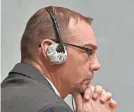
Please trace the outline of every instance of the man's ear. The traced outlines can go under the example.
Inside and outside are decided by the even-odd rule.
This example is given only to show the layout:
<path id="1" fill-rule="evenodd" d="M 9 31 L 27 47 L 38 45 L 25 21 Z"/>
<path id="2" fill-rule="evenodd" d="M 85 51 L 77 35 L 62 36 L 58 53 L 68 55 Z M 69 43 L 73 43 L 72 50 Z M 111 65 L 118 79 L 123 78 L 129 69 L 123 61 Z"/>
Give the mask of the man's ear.
<path id="1" fill-rule="evenodd" d="M 48 59 L 47 54 L 47 50 L 49 46 L 55 43 L 55 42 L 49 39 L 46 39 L 42 41 L 41 44 L 41 51 L 43 55 L 46 59 Z"/>

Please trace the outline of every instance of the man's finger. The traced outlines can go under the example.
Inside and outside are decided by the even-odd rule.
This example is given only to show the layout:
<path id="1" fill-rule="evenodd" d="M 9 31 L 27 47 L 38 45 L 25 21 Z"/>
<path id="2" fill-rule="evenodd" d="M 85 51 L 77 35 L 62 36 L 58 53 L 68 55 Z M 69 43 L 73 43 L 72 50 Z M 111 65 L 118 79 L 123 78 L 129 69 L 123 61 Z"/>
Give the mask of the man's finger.
<path id="1" fill-rule="evenodd" d="M 101 94 L 102 96 L 103 87 L 99 85 L 98 84 L 95 88 L 94 92 L 93 93 L 93 99 L 95 100 L 99 98 L 100 98 Z"/>
<path id="2" fill-rule="evenodd" d="M 95 87 L 91 87 L 89 86 L 85 91 L 84 96 L 84 100 L 88 100 L 86 101 L 90 100 L 90 99 L 92 95 L 92 88 L 93 88 Z"/>
<path id="3" fill-rule="evenodd" d="M 116 110 L 114 109 L 117 109 L 118 105 L 116 101 L 111 98 L 110 103 L 109 101 L 109 105 L 112 109 Z"/>
<path id="4" fill-rule="evenodd" d="M 76 111 L 77 109 L 80 110 L 82 109 L 83 100 L 81 94 L 77 92 L 76 92 L 71 95 L 73 95 L 76 106 Z"/>
<path id="5" fill-rule="evenodd" d="M 102 97 L 100 98 L 100 102 L 103 103 L 105 103 L 112 98 L 112 93 L 110 92 L 105 92 L 107 93 L 103 93 Z"/>

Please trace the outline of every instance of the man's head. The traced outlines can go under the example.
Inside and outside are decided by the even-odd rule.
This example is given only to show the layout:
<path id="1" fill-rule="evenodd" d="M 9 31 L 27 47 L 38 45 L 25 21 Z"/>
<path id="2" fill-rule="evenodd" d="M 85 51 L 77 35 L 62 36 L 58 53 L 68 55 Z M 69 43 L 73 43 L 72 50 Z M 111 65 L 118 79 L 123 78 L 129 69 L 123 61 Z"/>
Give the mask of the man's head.
<path id="1" fill-rule="evenodd" d="M 33 62 L 34 62 L 40 66 L 41 73 L 42 73 L 48 77 L 55 85 L 61 93 L 63 93 L 67 94 L 75 91 L 82 92 L 88 87 L 88 85 L 93 77 L 94 71 L 96 71 L 100 69 L 100 65 L 96 56 L 97 44 L 94 35 L 94 33 L 91 27 L 91 23 L 92 19 L 85 17 L 78 13 L 62 7 L 53 7 L 54 12 L 56 16 L 58 25 L 59 25 L 60 33 L 62 40 L 65 42 L 74 45 L 65 45 L 67 50 L 67 59 L 63 64 L 59 65 L 54 64 L 50 62 L 49 58 L 47 56 L 47 51 L 48 47 L 54 43 L 55 43 L 56 39 L 52 21 L 49 14 L 48 13 L 44 8 L 36 12 L 29 20 L 22 38 L 21 43 L 21 50 L 22 62 L 25 62 L 25 60 L 29 60 Z M 91 49 L 91 51 L 89 54 L 88 50 L 84 50 L 87 48 Z M 82 47 L 77 47 L 80 46 Z M 62 89 L 64 90 L 59 90 Z"/>

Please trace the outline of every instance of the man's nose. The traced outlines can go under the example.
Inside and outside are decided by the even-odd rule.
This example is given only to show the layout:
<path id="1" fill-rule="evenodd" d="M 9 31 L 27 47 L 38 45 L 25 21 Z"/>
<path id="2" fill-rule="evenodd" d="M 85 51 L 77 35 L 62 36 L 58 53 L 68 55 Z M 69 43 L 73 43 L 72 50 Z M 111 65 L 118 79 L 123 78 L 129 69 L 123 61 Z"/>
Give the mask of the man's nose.
<path id="1" fill-rule="evenodd" d="M 92 71 L 96 71 L 100 70 L 100 64 L 97 57 L 96 55 L 92 61 L 91 66 L 90 66 Z"/>

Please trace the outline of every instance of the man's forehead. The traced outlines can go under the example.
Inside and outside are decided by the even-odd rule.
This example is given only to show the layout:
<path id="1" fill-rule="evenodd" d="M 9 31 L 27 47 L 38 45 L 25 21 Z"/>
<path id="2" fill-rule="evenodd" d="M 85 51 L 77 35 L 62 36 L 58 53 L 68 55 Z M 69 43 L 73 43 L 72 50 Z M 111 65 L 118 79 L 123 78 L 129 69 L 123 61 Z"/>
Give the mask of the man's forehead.
<path id="1" fill-rule="evenodd" d="M 73 44 L 77 44 L 87 47 L 94 47 L 92 48 L 97 49 L 97 44 L 95 39 L 95 35 L 93 30 L 90 25 L 85 22 L 81 21 L 83 22 L 79 22 L 74 26 L 70 26 L 71 31 L 70 35 L 73 37 L 69 39 L 71 39 L 71 42 L 75 43 Z"/>

